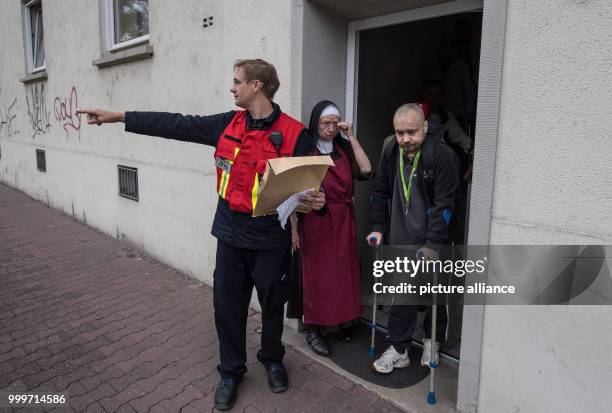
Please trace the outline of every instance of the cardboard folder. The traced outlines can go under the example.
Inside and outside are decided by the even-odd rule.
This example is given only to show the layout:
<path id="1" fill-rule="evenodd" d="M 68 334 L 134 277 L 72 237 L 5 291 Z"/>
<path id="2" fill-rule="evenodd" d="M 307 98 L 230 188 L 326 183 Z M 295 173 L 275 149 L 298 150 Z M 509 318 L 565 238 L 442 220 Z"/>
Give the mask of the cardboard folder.
<path id="1" fill-rule="evenodd" d="M 329 166 L 335 166 L 329 155 L 321 156 L 289 157 L 271 159 L 267 161 L 266 169 L 261 181 L 257 201 L 253 213 L 254 217 L 265 215 L 275 214 L 278 206 L 293 194 L 310 189 L 314 189 L 318 190 Z"/>

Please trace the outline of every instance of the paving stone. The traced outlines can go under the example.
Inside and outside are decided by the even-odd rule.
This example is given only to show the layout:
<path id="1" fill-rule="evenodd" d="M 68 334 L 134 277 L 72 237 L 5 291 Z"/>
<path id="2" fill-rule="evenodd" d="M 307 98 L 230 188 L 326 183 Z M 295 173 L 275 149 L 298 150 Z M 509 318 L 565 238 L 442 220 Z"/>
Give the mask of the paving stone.
<path id="1" fill-rule="evenodd" d="M 192 413 L 212 410 L 214 406 L 214 391 L 219 381 L 217 370 L 218 353 L 211 288 L 185 276 L 129 246 L 84 225 L 0 183 L 0 245 L 7 246 L 0 249 L 0 391 L 52 391 L 66 395 L 68 405 L 53 411 L 122 413 L 145 412 Z M 256 413 L 341 411 L 362 412 L 400 412 L 397 407 L 286 345 L 285 363 L 290 377 L 290 388 L 285 392 L 273 395 L 268 388 L 265 371 L 256 358 L 261 336 L 254 330 L 261 325 L 261 314 L 249 309 L 247 330 L 248 372 L 239 388 L 239 397 L 234 410 Z"/>
<path id="2" fill-rule="evenodd" d="M 345 378 L 340 376 L 337 374 L 330 374 L 326 379 L 327 382 L 347 392 L 354 386 L 354 383 L 350 381 Z"/>

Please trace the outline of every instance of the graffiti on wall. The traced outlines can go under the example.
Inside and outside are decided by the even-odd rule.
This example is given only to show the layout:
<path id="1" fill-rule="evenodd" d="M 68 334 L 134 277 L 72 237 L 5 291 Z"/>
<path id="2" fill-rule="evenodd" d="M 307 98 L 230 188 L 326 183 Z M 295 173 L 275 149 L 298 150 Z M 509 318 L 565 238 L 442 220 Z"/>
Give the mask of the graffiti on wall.
<path id="1" fill-rule="evenodd" d="M 47 110 L 46 99 L 44 85 L 36 85 L 30 89 L 30 95 L 26 94 L 26 99 L 28 115 L 28 118 L 33 131 L 33 139 L 39 135 L 47 133 L 51 127 L 50 121 L 50 111 Z"/>
<path id="2" fill-rule="evenodd" d="M 14 120 L 16 116 L 15 112 L 17 108 L 17 97 L 15 97 L 10 105 L 6 109 L 2 106 L 0 106 L 0 138 L 9 138 L 20 133 L 15 124 Z"/>
<path id="3" fill-rule="evenodd" d="M 75 113 L 78 106 L 76 86 L 72 86 L 69 97 L 55 97 L 54 104 L 54 109 L 55 119 L 61 123 L 67 137 L 68 137 L 69 131 L 75 131 L 80 141 L 80 131 L 81 123 L 80 114 Z"/>

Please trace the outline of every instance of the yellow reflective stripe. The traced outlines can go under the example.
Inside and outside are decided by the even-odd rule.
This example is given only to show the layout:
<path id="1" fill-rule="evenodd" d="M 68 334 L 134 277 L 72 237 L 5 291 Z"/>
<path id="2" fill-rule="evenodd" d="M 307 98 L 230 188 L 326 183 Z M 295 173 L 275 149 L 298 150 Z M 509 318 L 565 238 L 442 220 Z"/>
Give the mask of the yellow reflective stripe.
<path id="1" fill-rule="evenodd" d="M 229 174 L 228 174 L 224 171 L 223 170 L 221 177 L 221 182 L 219 190 L 219 194 L 224 200 L 225 198 L 227 188 L 227 184 L 229 180 Z"/>
<path id="2" fill-rule="evenodd" d="M 252 191 L 252 208 L 254 211 L 257 202 L 258 196 L 259 182 L 259 178 L 257 173 L 255 173 L 254 179 L 254 183 Z"/>
<path id="3" fill-rule="evenodd" d="M 218 192 L 220 196 L 224 199 L 225 199 L 228 185 L 231 173 L 231 169 L 229 174 L 224 169 L 222 172 L 221 178 L 221 182 L 220 187 Z M 230 161 L 229 162 L 230 165 L 233 165 L 235 159 L 239 151 L 239 147 L 236 147 L 234 153 L 234 159 Z"/>

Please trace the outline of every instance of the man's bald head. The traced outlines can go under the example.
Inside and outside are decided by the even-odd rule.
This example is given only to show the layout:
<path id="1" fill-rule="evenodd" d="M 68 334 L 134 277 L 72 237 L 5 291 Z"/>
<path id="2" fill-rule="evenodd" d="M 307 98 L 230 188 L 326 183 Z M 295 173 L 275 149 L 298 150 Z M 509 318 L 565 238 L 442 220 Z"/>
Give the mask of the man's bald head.
<path id="1" fill-rule="evenodd" d="M 400 105 L 394 114 L 393 121 L 397 142 L 407 156 L 412 159 L 420 148 L 425 138 L 427 130 L 427 123 L 422 107 L 417 104 L 412 103 Z"/>
<path id="2" fill-rule="evenodd" d="M 394 123 L 397 117 L 401 117 L 412 112 L 416 113 L 418 117 L 419 122 L 424 125 L 425 121 L 425 115 L 420 105 L 415 103 L 406 103 L 408 104 L 403 104 L 397 108 L 395 112 L 393 118 Z"/>

